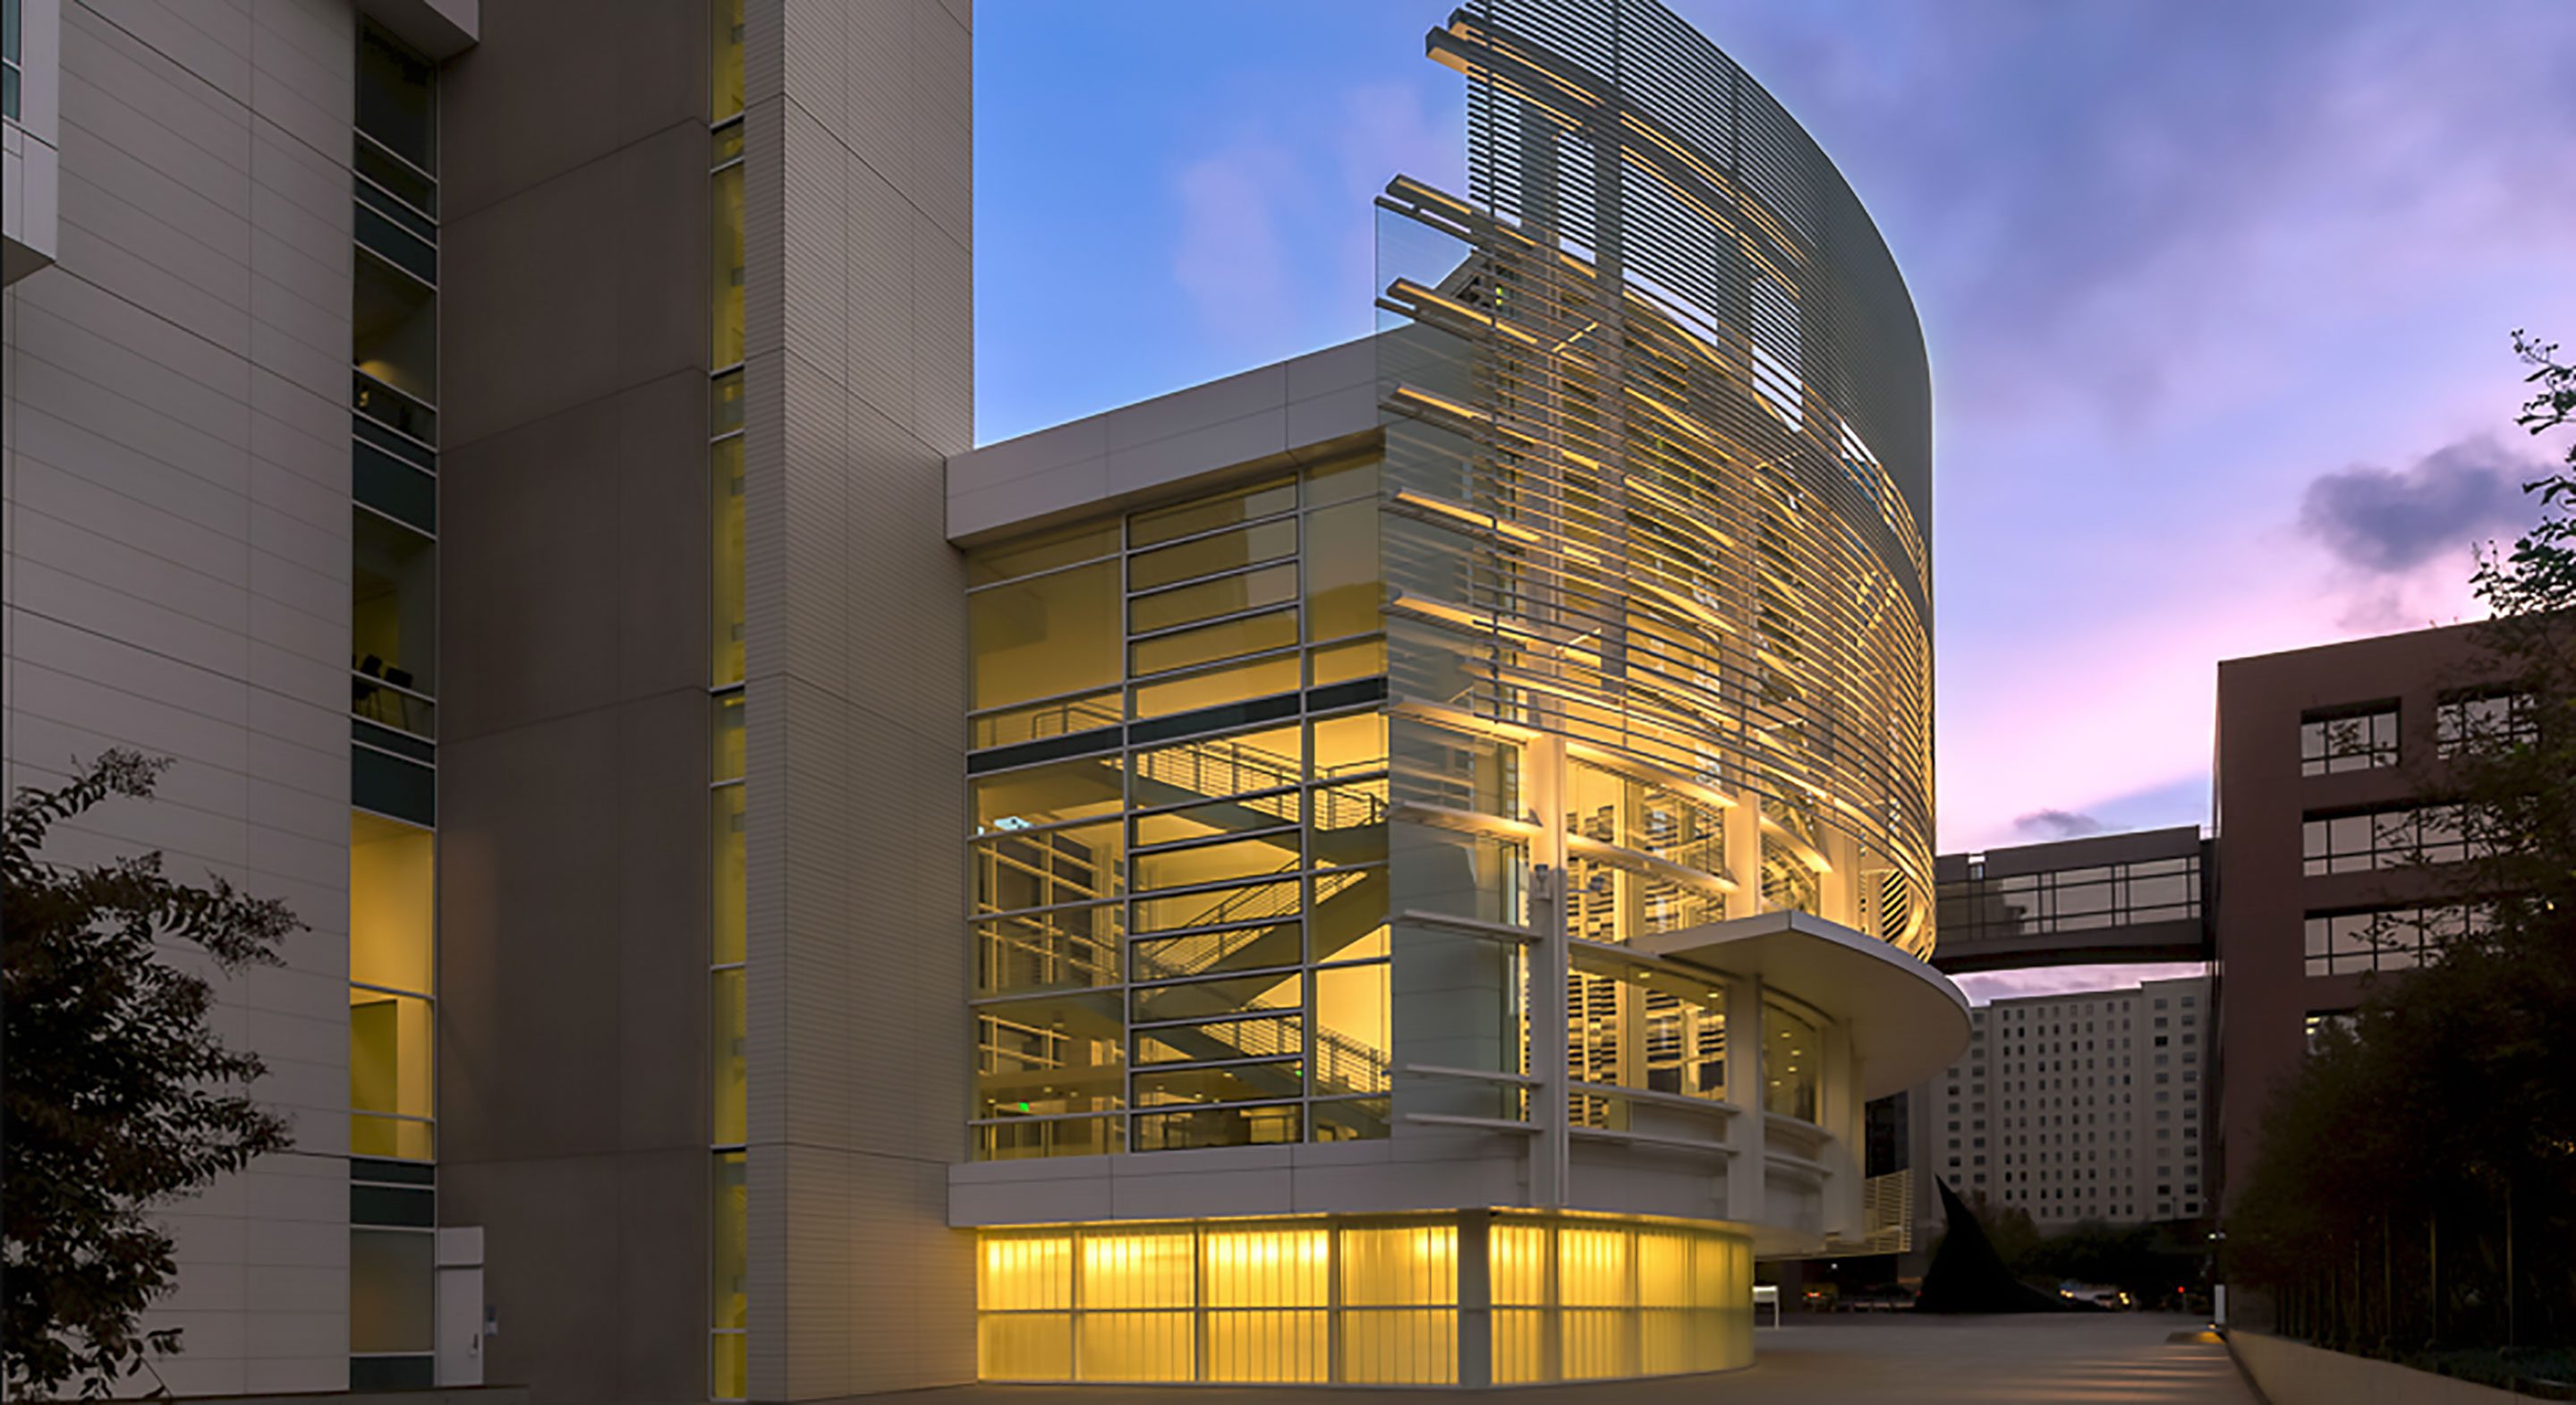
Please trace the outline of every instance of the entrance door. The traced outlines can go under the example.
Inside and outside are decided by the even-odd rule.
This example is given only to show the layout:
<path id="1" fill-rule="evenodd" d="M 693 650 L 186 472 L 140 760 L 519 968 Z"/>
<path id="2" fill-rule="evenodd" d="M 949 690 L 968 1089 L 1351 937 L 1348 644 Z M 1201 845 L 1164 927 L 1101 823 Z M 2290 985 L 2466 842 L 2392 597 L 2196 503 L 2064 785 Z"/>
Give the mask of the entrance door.
<path id="1" fill-rule="evenodd" d="M 484 1382 L 483 1343 L 486 1307 L 484 1293 L 480 1227 L 440 1229 L 436 1284 L 436 1385 L 441 1386 L 478 1386 Z"/>

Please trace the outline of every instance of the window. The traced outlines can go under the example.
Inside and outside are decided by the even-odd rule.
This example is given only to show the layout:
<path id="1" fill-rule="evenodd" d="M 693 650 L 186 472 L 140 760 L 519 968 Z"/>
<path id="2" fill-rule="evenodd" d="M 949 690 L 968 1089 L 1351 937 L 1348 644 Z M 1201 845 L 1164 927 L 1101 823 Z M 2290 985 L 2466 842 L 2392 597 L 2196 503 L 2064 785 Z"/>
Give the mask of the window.
<path id="1" fill-rule="evenodd" d="M 2489 909 L 2480 904 L 2381 908 L 2308 915 L 2304 924 L 2306 973 L 2312 976 L 2412 969 L 2423 964 L 2447 942 L 2484 930 L 2491 919 Z"/>
<path id="2" fill-rule="evenodd" d="M 2310 876 L 2389 869 L 2415 864 L 2442 864 L 2484 857 L 2491 851 L 2483 840 L 2471 836 L 2480 818 L 2461 805 L 2437 804 L 2325 815 L 2311 815 L 2302 822 L 2303 872 Z"/>
<path id="3" fill-rule="evenodd" d="M 2399 759 L 2398 708 L 2393 701 L 2305 713 L 2300 726 L 2301 775 L 2316 776 L 2394 766 Z"/>
<path id="4" fill-rule="evenodd" d="M 1346 540 L 1375 525 L 1374 459 L 1354 459 L 980 549 L 969 557 L 971 835 L 977 1036 L 976 1157 L 1004 1159 L 1379 1137 L 1389 1133 L 1388 722 L 1346 678 L 1306 690 L 1301 658 L 1350 667 L 1349 640 L 1318 640 L 1319 614 L 1337 609 L 1336 633 L 1376 627 L 1375 546 Z M 1348 559 L 1324 565 L 1328 535 Z M 1323 523 L 1356 507 L 1366 518 Z"/>
<path id="5" fill-rule="evenodd" d="M 2466 752 L 2504 749 L 2536 743 L 2539 738 L 2539 708 L 2529 693 L 2507 690 L 2483 690 L 2450 695 L 2436 705 L 2437 754 L 2446 758 Z"/>

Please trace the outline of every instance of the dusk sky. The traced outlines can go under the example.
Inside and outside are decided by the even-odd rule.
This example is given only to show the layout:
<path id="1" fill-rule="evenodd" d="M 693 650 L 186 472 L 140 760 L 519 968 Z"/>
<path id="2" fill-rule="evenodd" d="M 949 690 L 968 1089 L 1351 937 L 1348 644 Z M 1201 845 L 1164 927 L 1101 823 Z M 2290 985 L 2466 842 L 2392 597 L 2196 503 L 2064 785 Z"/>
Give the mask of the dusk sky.
<path id="1" fill-rule="evenodd" d="M 2576 345 L 2576 5 L 2560 0 L 2085 0 L 1673 0 L 1813 133 L 1873 214 L 1910 286 L 1930 345 L 1934 391 L 1939 843 L 1946 852 L 2108 829 L 2208 823 L 2214 664 L 2220 659 L 2472 617 L 2470 544 L 2517 531 L 2537 516 L 2517 485 L 2562 452 L 2511 424 L 2523 391 L 2508 335 L 2517 327 Z M 1373 194 L 1396 172 L 1463 191 L 1464 80 L 1423 58 L 1422 33 L 1448 13 L 1440 0 L 981 0 L 976 9 L 977 435 L 985 443 L 1370 332 Z"/>

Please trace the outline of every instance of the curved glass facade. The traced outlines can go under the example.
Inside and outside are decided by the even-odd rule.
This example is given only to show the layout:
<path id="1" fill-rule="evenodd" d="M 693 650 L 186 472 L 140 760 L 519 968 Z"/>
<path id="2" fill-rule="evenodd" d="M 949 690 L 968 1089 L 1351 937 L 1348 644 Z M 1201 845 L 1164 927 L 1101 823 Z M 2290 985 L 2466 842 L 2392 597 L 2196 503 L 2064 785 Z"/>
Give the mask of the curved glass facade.
<path id="1" fill-rule="evenodd" d="M 1395 694 L 1442 714 L 1563 738 L 1570 759 L 1552 782 L 1566 802 L 1579 936 L 1608 922 L 1659 930 L 1722 915 L 1805 910 L 1922 954 L 1931 947 L 1931 712 L 1928 383 L 1920 333 L 1892 260 L 1846 184 L 1775 102 L 1708 42 L 1650 0 L 1480 0 L 1431 35 L 1432 54 L 1470 79 L 1470 199 L 1398 179 L 1381 200 L 1381 380 L 1387 414 L 1385 557 Z M 1606 809 L 1592 796 L 1603 785 L 1659 789 L 1661 803 Z M 1640 877 L 1634 900 L 1601 896 L 1603 866 Z"/>
<path id="2" fill-rule="evenodd" d="M 983 1245 L 981 1369 L 989 1379 L 1353 1381 L 1484 1384 L 1722 1369 L 1750 1358 L 1750 1255 L 1878 1244 L 1883 1215 L 1860 1183 L 1861 1097 L 1909 1062 L 1883 1034 L 1901 1002 L 1798 943 L 1901 969 L 1965 1031 L 1964 1001 L 1911 960 L 1933 944 L 1928 392 L 1920 334 L 1892 261 L 1841 178 L 1759 87 L 1653 0 L 1482 0 L 1431 33 L 1430 52 L 1470 80 L 1470 199 L 1397 178 L 1380 200 L 1376 414 L 1254 463 L 1211 462 L 969 554 L 968 939 L 975 954 L 973 1158 L 1050 1166 L 968 1168 Z M 1383 1303 L 1356 1288 L 1369 1255 L 1400 1241 L 1437 1288 Z M 1221 1159 L 1156 1165 L 1145 1205 L 1124 1157 L 1226 1149 Z M 1259 1291 L 1224 1286 L 1257 1259 Z"/>

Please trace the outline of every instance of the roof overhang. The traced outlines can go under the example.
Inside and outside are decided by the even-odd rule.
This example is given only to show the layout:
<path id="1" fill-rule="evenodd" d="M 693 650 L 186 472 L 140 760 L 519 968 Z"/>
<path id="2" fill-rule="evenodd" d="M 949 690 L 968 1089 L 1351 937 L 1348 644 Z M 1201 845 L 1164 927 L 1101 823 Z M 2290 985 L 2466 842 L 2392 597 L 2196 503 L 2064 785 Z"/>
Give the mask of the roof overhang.
<path id="1" fill-rule="evenodd" d="M 1705 924 L 1633 940 L 1633 950 L 1727 976 L 1758 979 L 1849 1027 L 1858 1068 L 1860 1097 L 1872 1098 L 1903 1090 L 1939 1073 L 1967 1047 L 1971 1027 L 1969 999 L 1953 982 L 1925 962 L 1851 929 L 1804 913 L 1778 912 Z"/>

